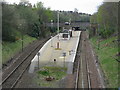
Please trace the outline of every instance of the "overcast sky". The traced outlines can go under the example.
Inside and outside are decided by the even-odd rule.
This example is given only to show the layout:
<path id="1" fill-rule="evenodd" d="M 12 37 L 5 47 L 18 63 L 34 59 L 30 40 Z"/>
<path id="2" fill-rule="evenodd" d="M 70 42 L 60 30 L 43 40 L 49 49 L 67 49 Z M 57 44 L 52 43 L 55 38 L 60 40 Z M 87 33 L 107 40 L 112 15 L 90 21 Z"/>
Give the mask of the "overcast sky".
<path id="1" fill-rule="evenodd" d="M 92 14 L 97 11 L 98 6 L 102 4 L 103 0 L 29 0 L 29 3 L 30 1 L 33 5 L 34 4 L 38 2 L 43 2 L 44 6 L 46 7 L 50 7 L 52 11 L 53 10 L 59 10 L 70 11 L 74 11 L 75 8 L 77 8 L 79 12 L 87 13 Z M 5 1 L 13 3 L 14 2 L 18 3 L 20 0 L 5 0 Z"/>

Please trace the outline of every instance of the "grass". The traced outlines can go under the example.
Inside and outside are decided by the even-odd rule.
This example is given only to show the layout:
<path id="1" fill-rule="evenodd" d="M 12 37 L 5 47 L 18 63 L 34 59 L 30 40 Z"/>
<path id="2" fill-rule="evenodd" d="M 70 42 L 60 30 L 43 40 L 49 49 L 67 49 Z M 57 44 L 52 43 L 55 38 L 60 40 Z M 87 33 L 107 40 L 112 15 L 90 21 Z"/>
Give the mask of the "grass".
<path id="1" fill-rule="evenodd" d="M 104 73 L 105 73 L 105 75 L 107 79 L 108 84 L 107 85 L 108 88 L 117 88 L 118 86 L 118 63 L 115 59 L 119 58 L 117 57 L 119 56 L 116 56 L 118 52 L 118 47 L 117 42 L 114 42 L 112 41 L 117 39 L 117 37 L 111 37 L 107 39 L 101 40 L 100 43 L 100 48 L 98 51 L 97 37 L 94 37 L 90 39 L 97 55 L 98 55 L 99 60 Z"/>
<path id="2" fill-rule="evenodd" d="M 2 63 L 4 63 L 8 60 L 13 56 L 14 56 L 15 53 L 19 52 L 22 48 L 22 44 L 21 40 L 17 40 L 16 42 L 2 42 Z M 37 39 L 34 38 L 26 35 L 25 34 L 23 42 L 24 44 L 24 48 L 26 46 L 31 42 Z"/>
<path id="3" fill-rule="evenodd" d="M 68 74 L 66 74 L 67 68 L 61 67 L 48 67 L 46 66 L 44 67 L 39 71 L 37 73 L 39 77 L 39 80 L 37 81 L 38 85 L 39 85 L 43 87 L 59 87 L 59 84 L 58 86 L 57 81 L 59 81 L 60 80 Z M 52 81 L 46 81 L 45 78 L 49 76 L 54 78 L 54 80 Z"/>
<path id="4" fill-rule="evenodd" d="M 47 76 L 51 76 L 55 78 L 56 80 L 60 80 L 65 74 L 66 76 L 66 71 L 67 69 L 63 67 L 44 67 L 44 70 L 38 71 L 39 76 L 40 75 Z"/>

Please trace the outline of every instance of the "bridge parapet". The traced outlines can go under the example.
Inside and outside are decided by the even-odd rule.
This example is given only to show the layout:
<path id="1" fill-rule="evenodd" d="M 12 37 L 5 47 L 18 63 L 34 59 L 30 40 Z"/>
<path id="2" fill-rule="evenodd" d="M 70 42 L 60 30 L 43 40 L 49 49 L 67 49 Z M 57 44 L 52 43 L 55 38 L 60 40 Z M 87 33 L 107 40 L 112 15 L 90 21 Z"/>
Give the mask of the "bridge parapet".
<path id="1" fill-rule="evenodd" d="M 59 26 L 62 27 L 86 27 L 90 26 L 90 23 L 88 22 L 74 22 L 76 23 L 72 23 L 69 25 L 65 25 L 65 23 L 59 23 Z M 45 24 L 49 27 L 51 27 L 51 23 L 47 23 Z M 53 25 L 53 27 L 57 27 L 57 23 L 53 23 L 52 27 Z"/>

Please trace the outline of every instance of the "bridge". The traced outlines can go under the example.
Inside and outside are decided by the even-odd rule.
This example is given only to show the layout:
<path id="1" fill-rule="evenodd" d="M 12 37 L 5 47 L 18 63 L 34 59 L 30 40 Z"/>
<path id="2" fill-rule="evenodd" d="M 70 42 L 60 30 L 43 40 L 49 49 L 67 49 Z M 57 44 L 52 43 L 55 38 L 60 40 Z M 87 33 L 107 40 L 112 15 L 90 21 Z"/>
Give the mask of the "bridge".
<path id="1" fill-rule="evenodd" d="M 69 27 L 76 28 L 76 27 L 80 28 L 84 28 L 85 30 L 85 28 L 90 26 L 90 22 L 74 22 L 69 25 L 65 25 L 65 23 L 59 23 L 59 26 L 60 28 L 65 27 Z M 45 24 L 49 27 L 57 27 L 57 23 L 52 23 L 54 24 L 48 23 Z"/>

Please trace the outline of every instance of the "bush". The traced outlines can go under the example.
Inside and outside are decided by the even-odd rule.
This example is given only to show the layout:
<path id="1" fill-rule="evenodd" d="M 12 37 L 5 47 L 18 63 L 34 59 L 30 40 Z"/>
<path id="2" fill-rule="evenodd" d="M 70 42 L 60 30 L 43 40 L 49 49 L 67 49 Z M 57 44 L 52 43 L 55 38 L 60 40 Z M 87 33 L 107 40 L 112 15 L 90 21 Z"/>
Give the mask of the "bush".
<path id="1" fill-rule="evenodd" d="M 101 29 L 99 35 L 100 33 L 101 38 L 107 38 L 111 36 L 114 32 L 114 30 L 110 29 L 104 30 L 106 29 Z"/>

